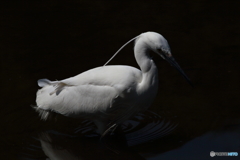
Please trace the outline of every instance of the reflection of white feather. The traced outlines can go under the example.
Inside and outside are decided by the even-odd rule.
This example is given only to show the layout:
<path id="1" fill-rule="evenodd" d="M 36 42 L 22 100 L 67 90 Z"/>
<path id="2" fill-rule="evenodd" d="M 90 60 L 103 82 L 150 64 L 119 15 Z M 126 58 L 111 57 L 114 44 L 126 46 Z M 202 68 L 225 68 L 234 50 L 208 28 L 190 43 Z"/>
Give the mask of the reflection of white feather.
<path id="1" fill-rule="evenodd" d="M 43 150 L 45 154 L 48 158 L 47 160 L 81 160 L 81 159 L 78 155 L 78 157 L 74 155 L 65 149 L 60 149 L 56 147 L 53 147 L 51 143 L 50 144 L 51 140 L 50 138 L 46 133 L 45 136 L 47 136 L 50 142 L 46 142 L 46 141 L 40 139 L 41 145 Z"/>

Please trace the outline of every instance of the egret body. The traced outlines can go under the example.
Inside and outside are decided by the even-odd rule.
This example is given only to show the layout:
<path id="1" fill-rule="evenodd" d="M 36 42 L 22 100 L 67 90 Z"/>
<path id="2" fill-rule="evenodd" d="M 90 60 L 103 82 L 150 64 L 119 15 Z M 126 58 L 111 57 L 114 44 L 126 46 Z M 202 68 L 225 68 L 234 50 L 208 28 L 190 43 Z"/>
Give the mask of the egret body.
<path id="1" fill-rule="evenodd" d="M 181 72 L 184 77 L 189 81 L 187 77 L 173 58 L 167 40 L 160 34 L 153 32 L 146 32 L 138 36 L 135 41 L 134 52 L 135 58 L 141 70 L 130 66 L 120 65 L 109 65 L 95 68 L 84 72 L 76 76 L 59 81 L 50 81 L 46 79 L 39 79 L 38 84 L 41 88 L 37 93 L 36 101 L 37 105 L 35 108 L 40 114 L 43 119 L 47 119 L 50 111 L 51 111 L 70 117 L 79 118 L 83 118 L 91 120 L 96 124 L 99 133 L 102 134 L 111 126 L 117 126 L 137 113 L 146 110 L 152 103 L 158 91 L 158 71 L 154 61 L 150 58 L 149 53 L 151 51 L 155 52 Z"/>

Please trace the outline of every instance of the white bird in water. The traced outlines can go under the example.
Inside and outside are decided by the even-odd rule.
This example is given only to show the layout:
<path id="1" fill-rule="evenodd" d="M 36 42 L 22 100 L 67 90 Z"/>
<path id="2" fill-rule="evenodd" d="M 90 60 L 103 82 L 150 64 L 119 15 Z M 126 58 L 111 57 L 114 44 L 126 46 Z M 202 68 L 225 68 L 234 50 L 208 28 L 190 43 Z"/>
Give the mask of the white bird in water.
<path id="1" fill-rule="evenodd" d="M 35 108 L 39 113 L 42 119 L 46 120 L 48 118 L 51 111 L 64 115 L 68 117 L 89 119 L 95 123 L 100 134 L 103 135 L 112 128 L 114 128 L 137 113 L 146 110 L 152 103 L 158 91 L 158 70 L 154 62 L 149 55 L 150 51 L 152 51 L 159 55 L 177 69 L 185 78 L 190 84 L 191 82 L 176 62 L 172 56 L 170 48 L 166 39 L 161 35 L 155 32 L 145 32 L 127 42 L 124 46 L 135 39 L 134 54 L 140 69 L 124 65 L 111 65 L 103 66 L 91 69 L 73 77 L 58 81 L 52 81 L 45 79 L 38 80 L 38 85 L 43 88 L 38 89 L 36 101 L 37 105 Z M 117 52 L 107 63 L 118 53 Z"/>

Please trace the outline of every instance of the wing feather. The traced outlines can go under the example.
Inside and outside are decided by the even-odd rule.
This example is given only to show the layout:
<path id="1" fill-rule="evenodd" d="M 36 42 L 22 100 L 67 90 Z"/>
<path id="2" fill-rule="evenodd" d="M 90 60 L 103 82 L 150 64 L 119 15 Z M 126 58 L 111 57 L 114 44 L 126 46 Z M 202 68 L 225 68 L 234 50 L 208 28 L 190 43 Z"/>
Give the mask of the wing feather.
<path id="1" fill-rule="evenodd" d="M 71 116 L 74 117 L 80 115 L 78 114 L 87 115 L 92 114 L 98 112 L 104 112 L 111 106 L 114 99 L 118 95 L 117 90 L 110 86 L 83 85 L 75 86 L 70 86 L 66 85 L 65 84 L 63 88 L 60 88 L 60 93 L 58 86 L 57 88 L 53 85 L 48 85 L 50 86 L 46 86 L 37 92 L 37 103 L 38 107 L 48 110 L 54 110 L 54 111 L 67 116 Z"/>
<path id="2" fill-rule="evenodd" d="M 44 79 L 38 81 L 39 85 L 44 88 L 38 90 L 36 102 L 38 107 L 45 110 L 50 110 L 67 116 L 74 117 L 80 117 L 92 119 L 95 116 L 101 117 L 107 117 L 111 119 L 116 123 L 122 120 L 121 116 L 125 111 L 134 112 L 128 107 L 132 105 L 133 100 L 134 102 L 134 97 L 137 97 L 134 92 L 137 84 L 141 79 L 141 72 L 137 69 L 132 67 L 124 66 L 107 66 L 103 67 L 100 67 L 87 71 L 76 76 L 60 81 L 51 81 Z M 114 116 L 108 116 L 112 114 Z"/>

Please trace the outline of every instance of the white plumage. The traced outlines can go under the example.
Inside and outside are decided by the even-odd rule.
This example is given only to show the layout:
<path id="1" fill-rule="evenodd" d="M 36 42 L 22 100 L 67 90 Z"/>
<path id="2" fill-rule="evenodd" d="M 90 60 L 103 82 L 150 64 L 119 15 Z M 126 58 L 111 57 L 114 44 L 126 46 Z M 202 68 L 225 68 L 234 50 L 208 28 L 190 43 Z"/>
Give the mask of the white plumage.
<path id="1" fill-rule="evenodd" d="M 169 46 L 164 37 L 157 33 L 153 32 L 147 32 L 138 36 L 135 43 L 134 52 L 136 60 L 140 68 L 140 70 L 130 66 L 114 65 L 99 67 L 92 69 L 70 78 L 59 81 L 50 81 L 46 79 L 39 79 L 38 84 L 42 89 L 38 90 L 36 101 L 37 105 L 36 109 L 41 114 L 43 119 L 48 119 L 48 111 L 53 111 L 69 117 L 79 118 L 83 118 L 91 120 L 97 125 L 99 134 L 102 134 L 112 125 L 116 126 L 126 120 L 140 111 L 146 110 L 152 103 L 157 93 L 158 87 L 158 73 L 157 68 L 153 61 L 149 56 L 149 52 L 150 50 L 160 55 L 169 62 L 182 73 L 185 78 L 189 81 L 189 80 L 181 69 L 172 57 Z"/>

